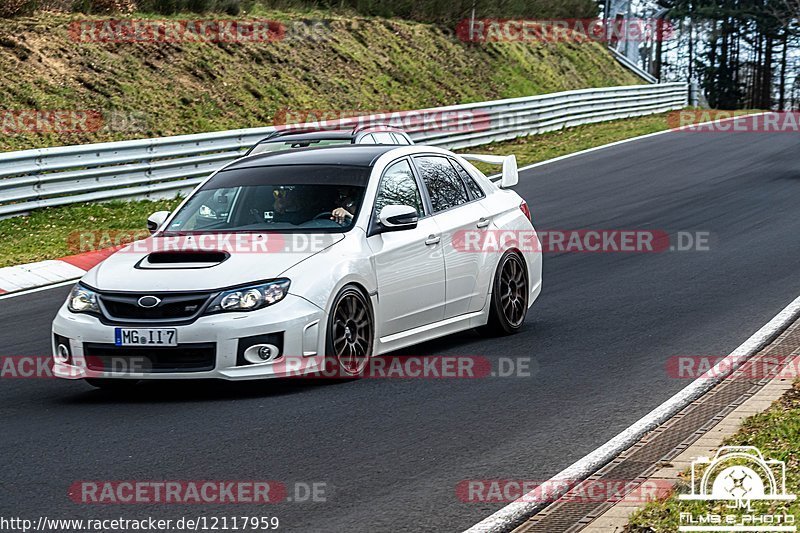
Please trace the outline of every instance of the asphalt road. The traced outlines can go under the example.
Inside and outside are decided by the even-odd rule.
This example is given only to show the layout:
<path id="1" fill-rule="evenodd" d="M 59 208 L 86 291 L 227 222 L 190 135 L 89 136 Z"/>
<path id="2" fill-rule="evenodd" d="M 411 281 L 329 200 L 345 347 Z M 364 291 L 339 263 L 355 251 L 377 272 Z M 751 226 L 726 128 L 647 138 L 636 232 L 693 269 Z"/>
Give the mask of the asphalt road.
<path id="1" fill-rule="evenodd" d="M 646 254 L 547 254 L 544 265 L 544 290 L 522 333 L 505 339 L 484 339 L 470 332 L 416 347 L 406 353 L 532 357 L 535 371 L 530 378 L 454 380 L 375 380 L 317 386 L 292 383 L 145 385 L 129 396 L 112 396 L 83 384 L 50 380 L 1 380 L 0 389 L 0 452 L 4 465 L 0 483 L 0 515 L 30 518 L 157 517 L 244 515 L 277 515 L 287 531 L 457 531 L 469 526 L 502 506 L 461 503 L 454 490 L 460 480 L 476 478 L 546 479 L 600 445 L 688 383 L 668 376 L 664 365 L 671 355 L 726 355 L 800 294 L 800 216 L 800 166 L 796 134 L 671 133 L 587 154 L 524 172 L 518 188 L 530 205 L 538 229 L 650 229 L 711 232 L 711 250 Z M 326 502 L 264 506 L 89 506 L 72 503 L 66 492 L 75 480 L 158 480 L 257 479 L 326 483 Z M 50 321 L 68 289 L 62 288 L 0 301 L 0 345 L 4 355 L 33 355 L 47 353 Z"/>

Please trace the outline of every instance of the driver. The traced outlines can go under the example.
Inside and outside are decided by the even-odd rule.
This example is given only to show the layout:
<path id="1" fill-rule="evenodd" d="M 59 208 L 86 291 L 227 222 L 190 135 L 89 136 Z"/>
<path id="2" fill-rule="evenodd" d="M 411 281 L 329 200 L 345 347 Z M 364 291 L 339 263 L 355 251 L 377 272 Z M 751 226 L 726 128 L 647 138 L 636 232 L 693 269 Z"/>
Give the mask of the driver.
<path id="1" fill-rule="evenodd" d="M 355 194 L 355 190 L 347 188 L 343 188 L 338 190 L 338 199 L 335 204 L 339 206 L 332 210 L 331 219 L 340 224 L 344 224 L 348 219 L 352 219 L 354 215 L 356 207 Z"/>

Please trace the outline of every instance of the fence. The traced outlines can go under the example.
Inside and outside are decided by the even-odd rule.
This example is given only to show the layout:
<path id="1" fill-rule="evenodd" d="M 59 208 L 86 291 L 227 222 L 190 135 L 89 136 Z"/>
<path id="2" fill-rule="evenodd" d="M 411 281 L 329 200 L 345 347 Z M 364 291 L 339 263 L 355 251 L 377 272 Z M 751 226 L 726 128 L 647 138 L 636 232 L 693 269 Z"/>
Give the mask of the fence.
<path id="1" fill-rule="evenodd" d="M 242 152 L 276 129 L 267 127 L 148 139 L 39 149 L 0 153 L 0 217 L 17 215 L 41 208 L 77 203 L 116 199 L 160 197 L 188 192 L 213 171 L 240 156 Z M 683 83 L 631 86 L 570 91 L 545 95 L 435 108 L 417 113 L 471 113 L 474 119 L 471 125 L 463 131 L 431 130 L 422 123 L 408 130 L 414 142 L 454 149 L 465 148 L 583 124 L 662 112 L 687 106 L 687 85 Z"/>

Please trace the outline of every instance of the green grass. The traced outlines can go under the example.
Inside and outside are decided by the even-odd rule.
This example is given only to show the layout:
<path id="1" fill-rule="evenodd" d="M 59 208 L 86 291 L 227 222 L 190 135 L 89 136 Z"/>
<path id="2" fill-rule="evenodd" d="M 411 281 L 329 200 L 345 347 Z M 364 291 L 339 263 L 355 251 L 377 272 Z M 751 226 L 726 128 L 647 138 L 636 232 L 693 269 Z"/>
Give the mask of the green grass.
<path id="1" fill-rule="evenodd" d="M 514 43 L 466 44 L 457 39 L 450 28 L 416 22 L 313 11 L 286 12 L 261 10 L 241 16 L 282 20 L 323 19 L 329 22 L 330 32 L 317 42 L 289 40 L 267 43 L 82 43 L 71 39 L 68 28 L 71 21 L 103 17 L 46 14 L 4 21 L 0 28 L 0 98 L 4 110 L 84 110 L 133 116 L 133 121 L 93 132 L 65 133 L 20 133 L 6 130 L 0 137 L 0 151 L 203 132 L 269 125 L 282 108 L 296 111 L 322 109 L 369 111 L 416 109 L 601 86 L 641 84 L 641 80 L 619 65 L 599 43 Z M 136 14 L 134 18 L 210 18 L 187 14 L 171 17 Z"/>
<path id="2" fill-rule="evenodd" d="M 746 419 L 737 434 L 725 440 L 724 445 L 745 445 L 758 447 L 766 459 L 777 459 L 786 463 L 786 491 L 792 494 L 800 494 L 800 381 L 794 383 L 794 388 L 788 391 L 766 411 Z M 625 533 L 657 533 L 678 531 L 680 512 L 728 514 L 732 512 L 721 505 L 709 502 L 696 502 L 678 501 L 677 493 L 690 492 L 688 473 L 684 473 L 675 493 L 663 500 L 649 503 L 629 519 L 629 524 L 625 529 Z M 754 513 L 783 513 L 800 515 L 800 501 L 786 502 L 752 502 Z"/>
<path id="3" fill-rule="evenodd" d="M 129 202 L 118 201 L 99 204 L 84 204 L 39 210 L 30 215 L 0 220 L 0 267 L 26 263 L 65 256 L 87 251 L 81 248 L 79 234 L 86 232 L 109 232 L 111 237 L 126 236 L 145 230 L 147 217 L 155 211 L 172 209 L 178 205 L 179 199 Z"/>

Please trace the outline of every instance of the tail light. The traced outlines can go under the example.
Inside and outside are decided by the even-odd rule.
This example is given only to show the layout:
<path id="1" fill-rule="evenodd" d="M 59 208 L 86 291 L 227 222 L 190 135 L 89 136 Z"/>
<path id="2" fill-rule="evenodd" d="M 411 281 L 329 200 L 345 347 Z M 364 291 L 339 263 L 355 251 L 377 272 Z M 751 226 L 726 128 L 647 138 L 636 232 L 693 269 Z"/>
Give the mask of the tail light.
<path id="1" fill-rule="evenodd" d="M 532 218 L 530 210 L 526 202 L 524 200 L 520 205 L 520 209 L 524 214 L 528 220 L 532 222 Z"/>

